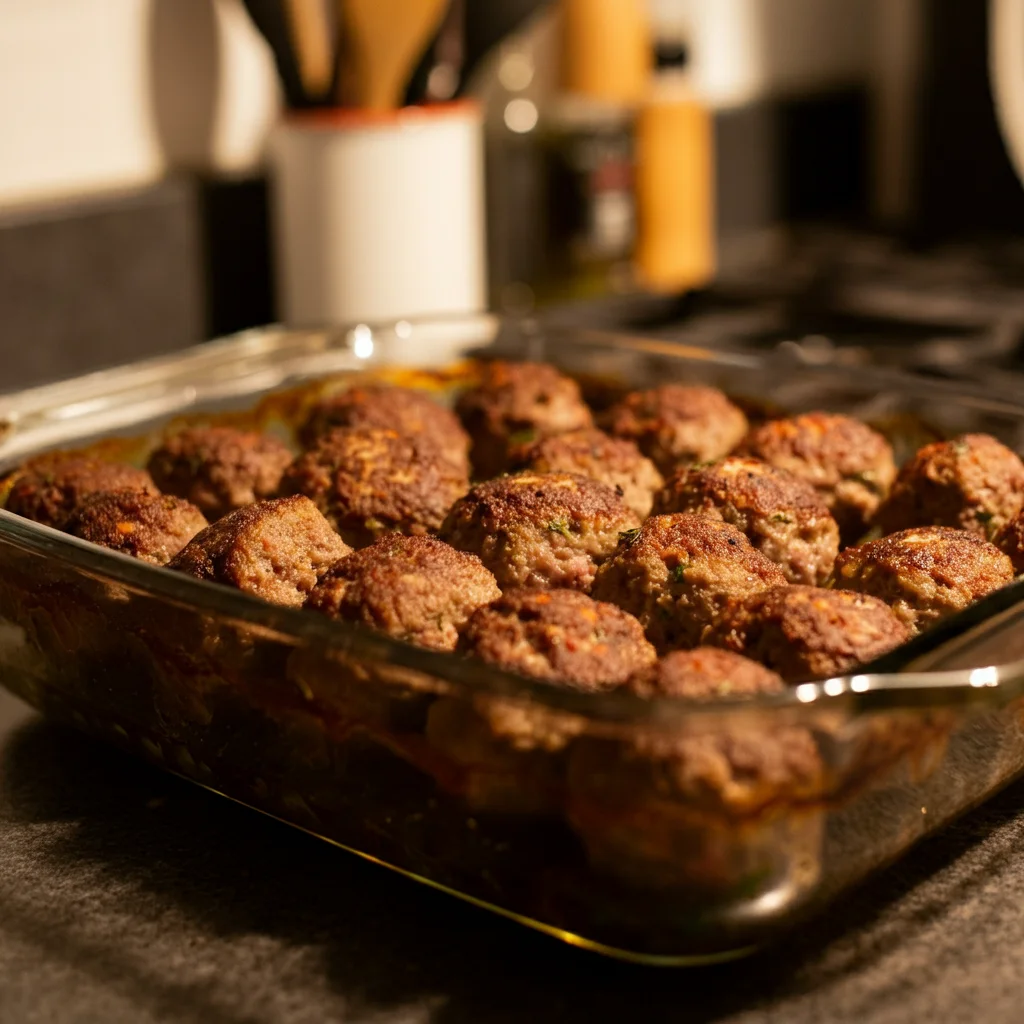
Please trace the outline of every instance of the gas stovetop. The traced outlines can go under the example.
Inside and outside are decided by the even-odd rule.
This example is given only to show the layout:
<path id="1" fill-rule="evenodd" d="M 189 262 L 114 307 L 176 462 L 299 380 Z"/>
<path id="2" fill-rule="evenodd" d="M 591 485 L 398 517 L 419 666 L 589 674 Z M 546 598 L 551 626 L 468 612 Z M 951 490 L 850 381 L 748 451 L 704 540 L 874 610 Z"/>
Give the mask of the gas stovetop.
<path id="1" fill-rule="evenodd" d="M 795 233 L 780 245 L 771 258 L 728 275 L 708 291 L 679 300 L 617 300 L 583 318 L 595 326 L 632 328 L 687 343 L 730 348 L 791 348 L 802 358 L 817 363 L 896 366 L 932 375 L 1024 387 L 1024 241 L 914 250 L 888 237 L 819 229 Z M 580 310 L 556 313 L 555 322 L 579 318 Z"/>

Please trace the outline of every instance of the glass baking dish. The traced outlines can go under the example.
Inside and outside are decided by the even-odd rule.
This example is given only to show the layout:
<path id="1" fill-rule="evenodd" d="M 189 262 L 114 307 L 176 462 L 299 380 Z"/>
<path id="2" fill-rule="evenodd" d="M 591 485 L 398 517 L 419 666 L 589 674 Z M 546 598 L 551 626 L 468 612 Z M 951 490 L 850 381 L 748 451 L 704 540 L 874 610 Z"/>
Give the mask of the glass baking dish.
<path id="1" fill-rule="evenodd" d="M 701 704 L 567 693 L 451 655 L 434 653 L 150 566 L 0 511 L 0 661 L 5 685 L 46 714 L 72 723 L 167 769 L 361 855 L 574 944 L 647 963 L 686 964 L 733 956 L 766 942 L 1024 771 L 1024 584 L 1014 584 L 853 677 L 808 683 L 771 698 Z M 788 356 L 689 348 L 662 341 L 476 319 L 323 332 L 255 331 L 166 357 L 0 398 L 0 468 L 51 447 L 116 446 L 120 455 L 142 459 L 157 430 L 171 417 L 230 418 L 287 434 L 317 377 L 386 376 L 434 388 L 442 399 L 474 374 L 467 355 L 544 358 L 579 376 L 595 405 L 625 388 L 682 378 L 720 385 L 750 410 L 827 408 L 859 415 L 889 433 L 901 457 L 935 434 L 984 429 L 1019 449 L 1024 441 L 1024 407 L 1006 397 L 884 371 L 817 367 Z"/>

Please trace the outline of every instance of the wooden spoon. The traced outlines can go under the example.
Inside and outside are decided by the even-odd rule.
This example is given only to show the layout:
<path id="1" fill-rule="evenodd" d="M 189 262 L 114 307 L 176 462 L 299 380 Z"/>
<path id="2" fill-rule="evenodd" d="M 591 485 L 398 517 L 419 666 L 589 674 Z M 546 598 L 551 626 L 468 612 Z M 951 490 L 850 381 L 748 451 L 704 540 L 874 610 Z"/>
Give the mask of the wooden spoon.
<path id="1" fill-rule="evenodd" d="M 401 105 L 405 88 L 418 60 L 428 46 L 443 19 L 449 0 L 338 0 L 347 35 L 356 63 L 358 84 L 357 89 L 359 105 L 372 110 L 394 110 Z"/>
<path id="2" fill-rule="evenodd" d="M 310 100 L 321 99 L 330 91 L 334 74 L 334 30 L 331 24 L 331 12 L 324 0 L 286 0 L 285 8 L 291 40 L 298 60 L 299 71 L 305 93 Z"/>

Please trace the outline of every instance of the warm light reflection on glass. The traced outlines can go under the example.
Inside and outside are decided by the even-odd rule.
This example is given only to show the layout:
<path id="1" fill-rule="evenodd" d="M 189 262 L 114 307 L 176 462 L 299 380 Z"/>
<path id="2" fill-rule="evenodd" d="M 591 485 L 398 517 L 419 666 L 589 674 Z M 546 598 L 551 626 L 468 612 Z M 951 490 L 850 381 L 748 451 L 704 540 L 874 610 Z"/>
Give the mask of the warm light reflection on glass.
<path id="1" fill-rule="evenodd" d="M 807 683 L 797 686 L 795 691 L 797 699 L 806 703 L 813 702 L 817 694 L 817 687 L 811 683 Z"/>
<path id="2" fill-rule="evenodd" d="M 367 359 L 373 354 L 374 348 L 374 344 L 371 329 L 366 325 L 359 325 L 352 330 L 352 338 L 353 350 L 356 357 L 360 359 Z"/>
<path id="3" fill-rule="evenodd" d="M 969 678 L 970 685 L 976 687 L 994 686 L 998 684 L 998 669 L 995 665 L 971 671 Z"/>

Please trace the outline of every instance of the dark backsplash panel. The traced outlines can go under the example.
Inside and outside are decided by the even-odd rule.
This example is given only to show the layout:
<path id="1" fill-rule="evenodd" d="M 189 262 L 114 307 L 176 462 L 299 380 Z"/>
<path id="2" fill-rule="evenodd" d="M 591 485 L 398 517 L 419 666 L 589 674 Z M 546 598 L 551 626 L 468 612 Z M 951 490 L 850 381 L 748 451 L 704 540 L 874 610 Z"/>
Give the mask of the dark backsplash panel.
<path id="1" fill-rule="evenodd" d="M 184 182 L 168 182 L 132 195 L 103 197 L 9 214 L 0 223 L 0 308 L 3 312 L 0 388 L 5 391 L 178 348 L 202 337 L 202 288 L 196 256 L 198 241 L 194 189 Z"/>
<path id="2" fill-rule="evenodd" d="M 273 320 L 266 182 L 260 178 L 216 183 L 183 176 L 133 193 L 109 195 L 18 210 L 0 216 L 0 392 L 10 390 L 174 350 L 219 335 Z"/>

